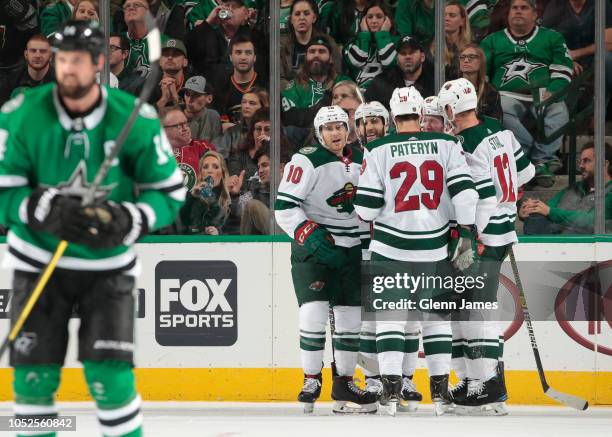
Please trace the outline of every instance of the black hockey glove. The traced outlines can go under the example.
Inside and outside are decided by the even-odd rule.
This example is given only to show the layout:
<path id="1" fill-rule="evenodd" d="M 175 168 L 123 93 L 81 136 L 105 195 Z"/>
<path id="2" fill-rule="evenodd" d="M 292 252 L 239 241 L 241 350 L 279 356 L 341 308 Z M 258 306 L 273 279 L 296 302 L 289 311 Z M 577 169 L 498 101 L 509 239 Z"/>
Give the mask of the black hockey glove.
<path id="1" fill-rule="evenodd" d="M 58 236 L 62 228 L 73 226 L 72 221 L 76 218 L 81 207 L 80 199 L 61 195 L 57 189 L 53 188 L 38 188 L 33 191 L 28 200 L 26 211 L 28 224 L 33 231 L 42 232 L 47 232 Z"/>
<path id="2" fill-rule="evenodd" d="M 136 205 L 127 202 L 120 204 L 110 201 L 105 202 L 82 208 L 77 213 L 79 217 L 79 225 L 68 230 L 68 233 L 64 235 L 68 241 L 72 241 L 98 249 L 114 248 L 120 245 L 131 245 L 139 238 L 148 232 L 148 223 L 145 215 Z"/>

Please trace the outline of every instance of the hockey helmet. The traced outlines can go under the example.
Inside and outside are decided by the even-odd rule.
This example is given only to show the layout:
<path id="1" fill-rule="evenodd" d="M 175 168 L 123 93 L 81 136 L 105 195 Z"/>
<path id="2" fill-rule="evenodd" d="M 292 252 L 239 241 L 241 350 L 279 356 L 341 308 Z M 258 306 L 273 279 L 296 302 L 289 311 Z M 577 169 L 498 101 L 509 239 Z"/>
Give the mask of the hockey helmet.
<path id="1" fill-rule="evenodd" d="M 438 103 L 438 96 L 429 96 L 423 101 L 422 112 L 422 116 L 434 116 L 443 117 L 443 113 L 440 109 Z"/>
<path id="2" fill-rule="evenodd" d="M 423 103 L 423 99 L 418 90 L 414 87 L 410 86 L 411 87 L 396 88 L 393 93 L 389 103 L 390 104 L 391 112 L 393 118 L 403 115 L 419 115 L 420 117 Z"/>
<path id="3" fill-rule="evenodd" d="M 355 123 L 357 123 L 365 118 L 370 117 L 381 117 L 383 120 L 385 128 L 385 132 L 388 128 L 389 124 L 389 114 L 386 108 L 380 102 L 376 101 L 371 101 L 373 102 L 363 103 L 358 106 L 355 112 Z"/>
<path id="4" fill-rule="evenodd" d="M 477 109 L 477 93 L 472 83 L 468 80 L 464 78 L 448 81 L 442 87 L 438 95 L 438 106 L 445 120 L 453 122 L 456 114 L 471 110 Z M 450 107 L 452 115 L 449 115 L 446 110 L 447 107 Z"/>
<path id="5" fill-rule="evenodd" d="M 321 131 L 322 126 L 326 124 L 340 122 L 344 124 L 347 130 L 347 138 L 348 140 L 349 128 L 349 122 L 348 113 L 340 107 L 336 105 L 331 106 L 323 106 L 317 113 L 314 120 L 315 133 L 318 140 L 321 145 L 327 148 L 322 136 Z"/>
<path id="6" fill-rule="evenodd" d="M 83 21 L 69 20 L 59 30 L 51 36 L 51 44 L 55 52 L 59 50 L 68 51 L 87 51 L 92 55 L 92 59 L 96 62 L 99 55 L 103 53 L 106 43 L 104 34 L 100 27 L 99 23 L 94 21 Z"/>

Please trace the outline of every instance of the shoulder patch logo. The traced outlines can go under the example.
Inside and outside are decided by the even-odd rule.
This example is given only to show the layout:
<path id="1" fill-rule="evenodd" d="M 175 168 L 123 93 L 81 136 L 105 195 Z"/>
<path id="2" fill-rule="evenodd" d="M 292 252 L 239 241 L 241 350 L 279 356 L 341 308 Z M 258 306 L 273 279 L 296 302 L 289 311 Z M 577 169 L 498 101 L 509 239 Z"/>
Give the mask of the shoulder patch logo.
<path id="1" fill-rule="evenodd" d="M 459 135 L 456 135 L 456 137 L 461 144 L 464 144 L 465 141 L 463 136 Z"/>
<path id="2" fill-rule="evenodd" d="M 144 103 L 140 109 L 138 114 L 144 118 L 150 119 L 154 119 L 158 118 L 157 112 L 155 110 L 150 104 L 146 103 Z"/>
<path id="3" fill-rule="evenodd" d="M 9 113 L 14 111 L 19 108 L 22 104 L 24 100 L 24 95 L 25 94 L 21 93 L 19 95 L 5 103 L 1 108 L 0 111 L 3 113 Z"/>
<path id="4" fill-rule="evenodd" d="M 305 147 L 301 147 L 303 148 L 299 149 L 299 153 L 306 154 L 310 154 L 317 150 L 317 147 L 312 146 L 309 146 Z"/>
<path id="5" fill-rule="evenodd" d="M 336 208 L 338 213 L 346 213 L 350 214 L 354 211 L 353 200 L 354 196 L 356 192 L 356 186 L 349 182 L 347 182 L 342 188 L 334 192 L 330 197 L 326 199 L 326 203 L 332 208 Z"/>

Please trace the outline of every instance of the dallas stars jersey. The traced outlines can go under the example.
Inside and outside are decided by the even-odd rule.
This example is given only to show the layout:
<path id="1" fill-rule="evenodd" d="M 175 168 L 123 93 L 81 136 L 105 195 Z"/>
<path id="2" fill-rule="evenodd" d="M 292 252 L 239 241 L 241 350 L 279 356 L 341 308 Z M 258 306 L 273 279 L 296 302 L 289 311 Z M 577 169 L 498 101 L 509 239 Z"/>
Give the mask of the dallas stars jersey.
<path id="1" fill-rule="evenodd" d="M 292 81 L 287 88 L 281 92 L 282 111 L 288 111 L 293 108 L 306 109 L 316 105 L 323 97 L 326 91 L 325 84 L 317 82 L 313 79 L 309 79 L 307 84 L 303 85 L 296 80 Z M 334 84 L 344 80 L 351 80 L 347 76 L 338 75 L 334 80 Z"/>
<path id="2" fill-rule="evenodd" d="M 138 73 L 143 78 L 149 75 L 150 69 L 147 38 L 137 39 L 131 37 L 127 32 L 123 34 L 128 40 L 130 48 L 128 57 L 124 69 L 126 75 L 134 71 Z M 162 34 L 161 39 L 162 45 L 168 38 L 168 36 Z"/>
<path id="3" fill-rule="evenodd" d="M 544 88 L 551 93 L 558 91 L 570 83 L 572 75 L 573 63 L 570 57 L 563 36 L 556 31 L 542 27 L 536 26 L 530 35 L 518 39 L 513 37 L 507 28 L 487 36 L 481 43 L 481 47 L 485 53 L 487 61 L 487 74 L 492 84 L 500 93 L 525 101 L 532 101 L 532 88 Z"/>
<path id="4" fill-rule="evenodd" d="M 366 88 L 377 75 L 381 73 L 383 69 L 395 64 L 397 54 L 395 48 L 395 43 L 399 40 L 399 36 L 393 36 L 387 31 L 380 31 L 375 33 L 367 32 L 360 32 L 357 36 L 345 49 L 345 57 L 352 76 L 361 88 Z"/>
<path id="5" fill-rule="evenodd" d="M 136 98 L 121 91 L 102 87 L 102 103 L 84 118 L 71 119 L 61 104 L 54 84 L 48 84 L 28 91 L 5 104 L 0 112 L 0 223 L 9 227 L 8 242 L 9 248 L 3 266 L 28 271 L 37 271 L 48 261 L 60 240 L 47 232 L 33 232 L 26 223 L 26 200 L 36 186 L 57 187 L 61 193 L 82 196 L 112 147 L 134 104 Z M 172 223 L 185 197 L 185 191 L 182 185 L 183 178 L 154 109 L 145 103 L 131 131 L 96 195 L 98 199 L 106 198 L 117 202 L 126 201 L 135 203 L 146 215 L 150 230 L 154 230 Z M 110 249 L 93 249 L 87 246 L 70 243 L 58 266 L 63 269 L 94 271 L 121 270 L 135 275 L 138 271 L 135 253 L 132 248 L 123 245 Z"/>
<path id="6" fill-rule="evenodd" d="M 353 202 L 362 159 L 362 152 L 356 146 L 349 149 L 350 155 L 342 159 L 323 147 L 318 145 L 300 149 L 285 166 L 284 177 L 280 184 L 275 205 L 275 215 L 278 224 L 292 239 L 299 225 L 308 220 L 312 220 L 330 232 L 338 246 L 352 247 L 360 244 L 369 237 L 369 224 L 360 221 L 354 209 Z"/>
<path id="7" fill-rule="evenodd" d="M 522 148 L 511 131 L 503 129 L 499 122 L 490 118 L 485 118 L 482 123 L 464 130 L 457 136 L 462 143 L 475 185 L 479 195 L 479 199 L 476 216 L 476 222 L 482 242 L 489 246 L 501 246 L 513 243 L 518 241 L 514 225 L 516 217 L 516 205 L 518 188 L 530 180 L 535 174 L 535 168 L 523 153 Z"/>
<path id="8" fill-rule="evenodd" d="M 454 216 L 459 224 L 474 224 L 477 195 L 471 175 L 462 150 L 456 139 L 448 135 L 431 132 L 417 132 L 413 133 L 389 135 L 367 144 L 354 205 L 358 214 L 363 220 L 374 221 L 370 250 L 391 259 L 422 262 L 442 260 L 448 256 L 449 220 Z"/>

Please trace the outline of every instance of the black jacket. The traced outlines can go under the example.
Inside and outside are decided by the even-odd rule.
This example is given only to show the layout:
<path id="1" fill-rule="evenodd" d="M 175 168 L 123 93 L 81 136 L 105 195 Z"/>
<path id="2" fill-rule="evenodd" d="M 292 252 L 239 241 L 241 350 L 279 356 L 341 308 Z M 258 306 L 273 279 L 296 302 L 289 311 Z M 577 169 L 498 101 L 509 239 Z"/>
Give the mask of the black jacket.
<path id="1" fill-rule="evenodd" d="M 367 89 L 364 96 L 367 102 L 376 100 L 383 104 L 389 110 L 389 101 L 395 88 L 400 88 L 406 86 L 401 70 L 396 66 L 385 70 L 374 79 Z M 434 72 L 433 65 L 427 60 L 423 63 L 421 75 L 414 84 L 424 98 L 431 96 L 436 94 L 434 87 Z"/>

